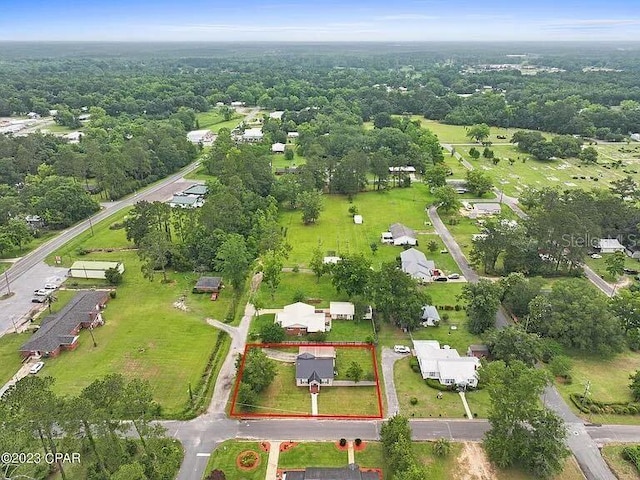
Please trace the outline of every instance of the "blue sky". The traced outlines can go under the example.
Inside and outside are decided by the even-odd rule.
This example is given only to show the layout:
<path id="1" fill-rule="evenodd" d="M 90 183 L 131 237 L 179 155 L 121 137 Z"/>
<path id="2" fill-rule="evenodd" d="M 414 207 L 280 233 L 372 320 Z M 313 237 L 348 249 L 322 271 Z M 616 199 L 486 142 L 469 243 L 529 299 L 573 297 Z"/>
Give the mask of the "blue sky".
<path id="1" fill-rule="evenodd" d="M 640 11 L 636 0 L 528 0 L 524 2 L 520 0 L 388 0 L 305 0 L 208 0 L 0 0 L 0 40 L 83 40 L 148 41 L 431 41 L 570 40 L 640 40 Z"/>

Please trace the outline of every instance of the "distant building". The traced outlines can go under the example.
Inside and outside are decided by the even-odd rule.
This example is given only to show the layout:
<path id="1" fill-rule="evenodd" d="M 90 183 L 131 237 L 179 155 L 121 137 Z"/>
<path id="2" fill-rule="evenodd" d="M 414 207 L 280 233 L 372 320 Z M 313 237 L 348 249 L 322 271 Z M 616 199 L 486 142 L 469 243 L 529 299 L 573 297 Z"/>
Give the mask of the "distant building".
<path id="1" fill-rule="evenodd" d="M 191 143 L 196 144 L 201 144 L 205 146 L 211 146 L 215 140 L 216 137 L 211 130 L 204 129 L 202 130 L 197 130 L 191 131 L 187 133 L 187 138 Z"/>
<path id="2" fill-rule="evenodd" d="M 284 111 L 276 111 L 269 113 L 269 118 L 281 120 L 284 113 Z"/>
<path id="3" fill-rule="evenodd" d="M 65 138 L 70 144 L 75 144 L 79 143 L 81 139 L 84 135 L 83 133 L 78 131 L 74 131 L 67 134 L 62 138 Z"/>
<path id="4" fill-rule="evenodd" d="M 240 107 L 245 106 L 246 103 L 241 101 L 232 101 L 230 105 L 233 107 Z"/>
<path id="5" fill-rule="evenodd" d="M 598 246 L 600 253 L 607 254 L 607 253 L 624 252 L 625 248 L 617 239 L 613 238 L 607 238 L 605 239 L 600 239 L 598 242 Z"/>
<path id="6" fill-rule="evenodd" d="M 640 142 L 640 133 L 635 133 L 630 135 L 631 140 L 635 141 Z"/>
<path id="7" fill-rule="evenodd" d="M 36 119 L 40 118 L 40 115 L 38 113 L 34 112 L 30 112 L 26 114 L 29 119 Z"/>
<path id="8" fill-rule="evenodd" d="M 286 145 L 282 143 L 278 142 L 273 144 L 272 145 L 271 149 L 272 153 L 284 153 L 285 151 Z"/>
<path id="9" fill-rule="evenodd" d="M 380 480 L 380 475 L 377 471 L 369 470 L 361 470 L 357 464 L 351 464 L 343 468 L 329 467 L 308 467 L 304 470 L 286 470 L 283 475 L 282 480 Z"/>
<path id="10" fill-rule="evenodd" d="M 407 249 L 400 254 L 402 271 L 406 273 L 415 279 L 421 282 L 431 282 L 435 268 L 435 262 L 427 259 L 424 253 L 414 248 Z"/>
<path id="11" fill-rule="evenodd" d="M 325 256 L 323 259 L 323 264 L 337 264 L 341 259 L 341 257 L 333 255 L 331 256 Z"/>
<path id="12" fill-rule="evenodd" d="M 241 137 L 243 141 L 248 142 L 259 142 L 263 140 L 264 135 L 262 131 L 261 127 L 250 128 L 245 130 Z"/>
<path id="13" fill-rule="evenodd" d="M 426 327 L 431 326 L 437 326 L 440 322 L 441 319 L 438 312 L 436 307 L 432 305 L 424 305 L 422 308 L 422 312 L 421 321 L 422 325 Z"/>
<path id="14" fill-rule="evenodd" d="M 388 232 L 383 233 L 383 243 L 391 243 L 396 246 L 403 245 L 410 245 L 414 246 L 418 244 L 417 237 L 415 231 L 398 222 L 390 226 Z"/>
<path id="15" fill-rule="evenodd" d="M 208 192 L 208 188 L 206 185 L 202 184 L 196 184 L 186 189 L 182 192 L 183 194 L 188 195 L 205 196 Z"/>
<path id="16" fill-rule="evenodd" d="M 297 138 L 299 137 L 299 133 L 295 131 L 291 132 L 288 132 L 287 135 L 288 138 Z"/>
<path id="17" fill-rule="evenodd" d="M 498 203 L 474 203 L 471 211 L 469 215 L 470 218 L 479 218 L 477 217 L 496 215 L 501 213 L 501 205 Z"/>
<path id="18" fill-rule="evenodd" d="M 362 215 L 354 215 L 353 218 L 354 224 L 361 224 L 363 223 L 363 219 Z"/>
<path id="19" fill-rule="evenodd" d="M 331 330 L 331 318 L 326 316 L 323 311 L 317 311 L 314 306 L 300 302 L 296 303 L 285 306 L 283 310 L 275 315 L 275 323 L 283 327 L 288 334 L 293 335 L 303 335 L 309 333 L 323 332 Z"/>
<path id="20" fill-rule="evenodd" d="M 173 208 L 197 208 L 201 207 L 204 203 L 204 199 L 202 197 L 194 195 L 174 195 L 172 199 L 169 201 L 169 205 Z"/>

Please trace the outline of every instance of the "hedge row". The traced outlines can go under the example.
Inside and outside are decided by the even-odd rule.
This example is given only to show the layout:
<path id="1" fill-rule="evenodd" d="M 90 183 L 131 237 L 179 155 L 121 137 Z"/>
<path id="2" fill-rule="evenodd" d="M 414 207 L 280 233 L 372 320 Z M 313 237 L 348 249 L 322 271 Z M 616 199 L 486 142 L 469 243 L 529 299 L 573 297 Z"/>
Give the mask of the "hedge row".
<path id="1" fill-rule="evenodd" d="M 640 473 L 640 446 L 635 446 L 626 446 L 622 451 L 622 455 L 624 459 L 632 463 Z"/>
<path id="2" fill-rule="evenodd" d="M 584 413 L 607 414 L 632 415 L 637 415 L 640 411 L 640 403 L 628 402 L 601 402 L 588 398 L 584 399 L 583 395 L 572 393 L 570 395 L 570 399 L 579 410 Z"/>

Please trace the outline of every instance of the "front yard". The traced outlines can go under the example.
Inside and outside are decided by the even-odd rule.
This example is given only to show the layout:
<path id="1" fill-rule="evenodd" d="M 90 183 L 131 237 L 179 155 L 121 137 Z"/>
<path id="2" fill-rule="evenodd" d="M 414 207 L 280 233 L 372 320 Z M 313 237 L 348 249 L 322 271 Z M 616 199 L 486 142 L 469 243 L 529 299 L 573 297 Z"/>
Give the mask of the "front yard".
<path id="1" fill-rule="evenodd" d="M 223 471 L 229 480 L 264 480 L 266 473 L 268 462 L 268 453 L 263 450 L 258 442 L 229 440 L 220 444 L 212 454 L 208 462 L 203 479 L 213 470 L 217 469 Z M 247 471 L 238 467 L 237 463 L 237 459 L 240 454 L 246 451 L 254 451 L 259 457 L 259 463 L 254 470 Z"/>

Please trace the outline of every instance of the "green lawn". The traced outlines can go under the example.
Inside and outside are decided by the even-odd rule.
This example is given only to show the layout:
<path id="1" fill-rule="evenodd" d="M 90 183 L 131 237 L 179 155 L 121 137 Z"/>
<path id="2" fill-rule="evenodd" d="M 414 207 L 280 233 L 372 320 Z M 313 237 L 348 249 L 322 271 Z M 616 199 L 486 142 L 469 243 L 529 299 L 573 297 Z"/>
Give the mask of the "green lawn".
<path id="1" fill-rule="evenodd" d="M 573 404 L 569 397 L 569 393 L 584 393 L 587 382 L 590 382 L 591 399 L 606 402 L 628 402 L 633 401 L 629 387 L 629 376 L 640 368 L 640 354 L 628 351 L 609 359 L 604 359 L 596 357 L 587 357 L 575 355 L 571 357 L 573 366 L 572 375 L 573 382 L 569 385 L 560 383 L 556 386 L 569 406 L 573 408 L 576 414 L 585 417 Z M 592 421 L 598 423 L 611 423 L 640 424 L 640 415 L 605 415 L 589 414 L 588 418 Z"/>
<path id="2" fill-rule="evenodd" d="M 622 453 L 625 445 L 606 445 L 600 450 L 605 460 L 614 473 L 618 480 L 640 480 L 640 473 L 636 467 L 630 462 L 623 458 Z"/>
<path id="3" fill-rule="evenodd" d="M 605 254 L 599 259 L 594 259 L 589 256 L 585 256 L 585 264 L 591 268 L 599 275 L 604 279 L 609 282 L 620 281 L 622 277 L 615 279 L 607 272 L 606 267 L 606 259 L 612 254 Z M 640 271 L 640 263 L 637 259 L 633 259 L 625 255 L 625 268 L 636 270 Z"/>
<path id="4" fill-rule="evenodd" d="M 8 262 L 0 262 L 0 273 L 2 273 L 9 269 L 13 264 Z"/>
<path id="5" fill-rule="evenodd" d="M 98 257 L 105 260 L 119 259 L 124 261 L 126 267 L 123 283 L 117 288 L 117 298 L 109 302 L 104 315 L 107 324 L 93 331 L 98 345 L 95 349 L 88 334 L 84 329 L 80 334 L 79 346 L 74 352 L 64 352 L 57 358 L 47 360 L 47 374 L 56 378 L 55 390 L 71 395 L 75 394 L 92 381 L 107 374 L 117 372 L 146 379 L 152 383 L 155 398 L 163 407 L 163 416 L 175 416 L 182 410 L 188 399 L 188 385 L 197 386 L 219 332 L 204 321 L 206 317 L 221 318 L 228 307 L 230 292 L 223 292 L 217 301 L 212 303 L 206 295 L 196 295 L 189 293 L 197 276 L 169 273 L 170 283 L 166 284 L 160 283 L 160 274 L 153 283 L 143 278 L 140 269 L 140 263 L 135 252 L 115 252 L 88 255 L 84 257 L 89 260 Z M 187 312 L 174 308 L 173 304 L 182 294 L 186 295 Z M 226 350 L 219 353 L 226 356 Z"/>
<path id="6" fill-rule="evenodd" d="M 292 448 L 280 453 L 278 464 L 278 469 L 303 469 L 310 466 L 317 467 L 345 467 L 348 463 L 348 452 L 339 450 L 333 442 L 304 442 L 296 445 Z"/>
<path id="7" fill-rule="evenodd" d="M 374 377 L 374 367 L 372 353 L 368 348 L 336 348 L 336 369 L 338 373 L 335 379 L 338 380 L 350 380 L 347 376 L 347 371 L 352 362 L 355 362 L 361 366 L 363 371 L 362 380 Z"/>
<path id="8" fill-rule="evenodd" d="M 349 320 L 334 320 L 332 323 L 332 329 L 327 335 L 326 342 L 347 341 L 366 341 L 368 337 L 373 334 L 373 328 L 370 321 L 363 321 L 356 322 Z M 249 337 L 252 341 L 259 340 L 259 333 L 262 326 L 273 323 L 275 318 L 275 314 L 263 314 L 253 319 L 251 325 Z M 296 340 L 308 340 L 308 336 L 285 338 L 285 341 L 293 339 Z"/>
<path id="9" fill-rule="evenodd" d="M 397 188 L 384 192 L 369 191 L 358 194 L 351 204 L 344 195 L 324 195 L 324 208 L 316 224 L 312 225 L 303 225 L 300 211 L 283 211 L 280 216 L 280 224 L 287 229 L 287 240 L 292 246 L 286 266 L 307 266 L 311 259 L 313 251 L 319 244 L 324 253 L 332 251 L 338 254 L 361 253 L 371 260 L 375 268 L 384 262 L 393 261 L 402 252 L 402 248 L 381 244 L 380 235 L 393 223 L 400 222 L 417 231 L 419 243 L 418 249 L 436 261 L 436 265 L 450 271 L 457 271 L 455 264 L 448 254 L 439 254 L 443 245 L 434 233 L 433 228 L 425 223 L 428 221 L 424 208 L 433 200 L 425 184 L 415 182 L 412 187 L 404 189 Z M 356 206 L 365 221 L 360 225 L 355 225 L 348 210 L 352 204 Z M 439 245 L 435 253 L 428 252 L 427 245 L 433 239 Z M 379 247 L 375 254 L 371 251 L 370 243 L 376 243 Z"/>
<path id="10" fill-rule="evenodd" d="M 200 166 L 199 168 L 185 175 L 185 178 L 188 179 L 203 181 L 207 181 L 213 179 L 214 177 L 208 174 L 205 167 L 204 166 Z"/>
<path id="11" fill-rule="evenodd" d="M 212 454 L 207 465 L 203 479 L 213 470 L 216 469 L 222 470 L 225 474 L 227 479 L 240 480 L 264 480 L 266 473 L 268 461 L 268 453 L 262 450 L 259 443 L 255 442 L 247 442 L 232 440 L 224 442 L 217 447 Z M 254 470 L 247 472 L 238 468 L 236 464 L 237 458 L 239 454 L 250 449 L 260 455 L 260 463 Z"/>
<path id="12" fill-rule="evenodd" d="M 22 364 L 22 357 L 18 350 L 30 338 L 30 334 L 26 333 L 17 334 L 13 333 L 0 337 L 0 387 L 12 378 L 15 373 L 19 370 Z"/>
<path id="13" fill-rule="evenodd" d="M 261 283 L 259 294 L 265 305 L 265 308 L 282 308 L 286 305 L 293 303 L 297 292 L 303 292 L 306 302 L 311 302 L 318 308 L 328 308 L 330 301 L 341 301 L 349 299 L 344 293 L 338 294 L 332 284 L 329 276 L 325 275 L 318 282 L 315 275 L 310 273 L 298 272 L 283 272 L 281 275 L 281 281 L 272 299 L 272 297 L 265 283 Z"/>
<path id="14" fill-rule="evenodd" d="M 244 116 L 240 114 L 235 113 L 230 121 L 225 121 L 223 116 L 217 108 L 206 112 L 199 112 L 195 115 L 200 129 L 209 129 L 216 133 L 222 128 L 227 128 L 232 129 L 239 124 Z"/>

